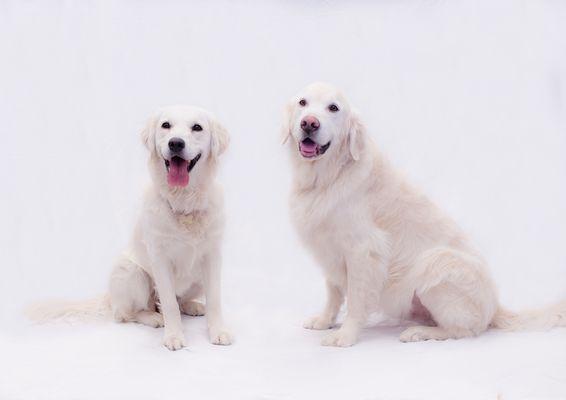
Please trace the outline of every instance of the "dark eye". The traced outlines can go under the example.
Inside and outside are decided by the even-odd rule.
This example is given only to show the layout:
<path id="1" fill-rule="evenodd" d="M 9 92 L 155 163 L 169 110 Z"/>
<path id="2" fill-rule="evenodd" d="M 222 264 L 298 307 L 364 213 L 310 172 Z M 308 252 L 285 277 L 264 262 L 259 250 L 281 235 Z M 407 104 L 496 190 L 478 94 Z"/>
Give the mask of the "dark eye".
<path id="1" fill-rule="evenodd" d="M 202 126 L 198 124 L 194 124 L 191 129 L 193 130 L 191 131 L 202 131 Z"/>
<path id="2" fill-rule="evenodd" d="M 307 105 L 307 101 L 305 99 L 301 99 L 299 102 L 299 105 L 303 107 Z"/>
<path id="3" fill-rule="evenodd" d="M 329 111 L 334 112 L 338 112 L 339 110 L 338 106 L 335 104 L 331 104 L 330 106 L 329 104 L 329 108 L 328 106 Z"/>
<path id="4" fill-rule="evenodd" d="M 161 126 L 162 128 L 166 129 L 170 129 L 171 127 L 170 123 L 166 121 L 167 122 L 163 122 Z"/>

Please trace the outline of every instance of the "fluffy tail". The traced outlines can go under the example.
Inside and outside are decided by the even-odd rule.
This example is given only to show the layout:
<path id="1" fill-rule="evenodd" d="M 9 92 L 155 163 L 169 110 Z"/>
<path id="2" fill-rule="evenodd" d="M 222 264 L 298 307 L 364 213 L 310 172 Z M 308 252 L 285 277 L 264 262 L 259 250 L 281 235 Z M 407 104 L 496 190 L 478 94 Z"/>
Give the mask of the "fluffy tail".
<path id="1" fill-rule="evenodd" d="M 492 327 L 510 331 L 529 330 L 548 330 L 554 327 L 561 326 L 566 326 L 566 300 L 562 302 L 539 309 L 533 310 L 527 310 L 522 312 L 516 313 L 511 312 L 499 307 L 491 323 Z"/>
<path id="2" fill-rule="evenodd" d="M 36 322 L 42 323 L 53 320 L 61 320 L 70 322 L 101 319 L 105 319 L 109 317 L 111 313 L 110 300 L 109 295 L 104 295 L 89 300 L 79 301 L 52 300 L 38 303 L 32 305 L 25 310 L 25 314 L 32 320 Z"/>

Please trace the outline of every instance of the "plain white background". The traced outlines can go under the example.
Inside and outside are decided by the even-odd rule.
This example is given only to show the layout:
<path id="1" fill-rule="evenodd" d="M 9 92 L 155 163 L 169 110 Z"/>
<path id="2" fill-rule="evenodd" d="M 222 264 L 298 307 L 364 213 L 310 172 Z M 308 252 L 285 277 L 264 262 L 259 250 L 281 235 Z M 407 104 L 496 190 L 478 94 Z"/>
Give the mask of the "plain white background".
<path id="1" fill-rule="evenodd" d="M 301 323 L 323 305 L 324 293 L 320 271 L 301 246 L 289 224 L 287 206 L 290 173 L 284 149 L 278 145 L 283 103 L 303 86 L 315 80 L 329 81 L 341 87 L 362 115 L 373 137 L 392 162 L 461 224 L 488 259 L 504 305 L 516 309 L 543 305 L 566 297 L 566 3 L 559 1 L 329 1 L 161 1 L 5 1 L 0 3 L 0 134 L 2 190 L 0 201 L 0 399 L 155 399 L 198 398 L 293 399 L 297 398 L 382 399 L 520 399 L 566 399 L 566 329 L 542 333 L 487 333 L 479 338 L 433 343 L 399 344 L 401 326 L 374 326 L 365 330 L 358 345 L 348 349 L 323 348 L 318 343 L 324 333 L 302 330 Z M 105 292 L 112 261 L 126 244 L 147 178 L 144 149 L 138 135 L 148 115 L 159 106 L 178 103 L 196 104 L 212 110 L 231 132 L 232 142 L 219 177 L 225 188 L 228 219 L 224 250 L 224 310 L 237 340 L 232 347 L 214 347 L 207 342 L 204 319 L 186 318 L 187 350 L 172 353 L 160 346 L 162 331 L 136 325 L 101 324 L 30 326 L 20 313 L 28 302 L 49 297 L 83 299 Z"/>

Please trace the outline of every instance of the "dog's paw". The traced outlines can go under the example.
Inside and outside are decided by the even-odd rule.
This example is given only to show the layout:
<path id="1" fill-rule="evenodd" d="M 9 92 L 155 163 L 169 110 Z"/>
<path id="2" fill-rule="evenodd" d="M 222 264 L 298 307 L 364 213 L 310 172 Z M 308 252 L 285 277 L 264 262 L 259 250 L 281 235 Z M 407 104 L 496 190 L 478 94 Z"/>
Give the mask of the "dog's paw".
<path id="1" fill-rule="evenodd" d="M 163 317 L 161 314 L 156 312 L 148 316 L 144 323 L 149 326 L 156 328 L 160 328 L 164 326 L 164 322 Z"/>
<path id="2" fill-rule="evenodd" d="M 178 350 L 184 347 L 185 347 L 185 341 L 184 337 L 182 333 L 170 333 L 168 334 L 166 333 L 163 340 L 163 345 L 168 348 L 168 349 L 173 351 Z"/>
<path id="3" fill-rule="evenodd" d="M 321 344 L 324 346 L 349 347 L 353 345 L 357 342 L 357 334 L 348 330 L 339 329 L 325 336 L 322 340 Z"/>
<path id="4" fill-rule="evenodd" d="M 232 342 L 232 337 L 229 332 L 225 329 L 210 329 L 209 333 L 210 341 L 212 344 L 217 345 L 230 345 Z"/>
<path id="5" fill-rule="evenodd" d="M 201 316 L 205 315 L 205 306 L 201 303 L 196 301 L 190 300 L 186 300 L 188 301 L 183 301 L 180 305 L 181 311 L 185 314 L 191 316 Z"/>
<path id="6" fill-rule="evenodd" d="M 451 337 L 446 331 L 441 328 L 437 327 L 419 326 L 413 326 L 408 328 L 402 332 L 399 338 L 401 342 L 416 342 L 430 340 L 445 340 Z"/>
<path id="7" fill-rule="evenodd" d="M 425 340 L 429 340 L 422 334 L 424 333 L 420 327 L 418 326 L 414 326 L 406 329 L 401 333 L 399 339 L 400 341 L 405 343 L 410 342 L 416 342 Z"/>
<path id="8" fill-rule="evenodd" d="M 304 322 L 303 327 L 307 329 L 321 330 L 325 330 L 330 329 L 333 325 L 332 321 L 324 317 L 320 316 L 317 316 L 310 318 Z"/>

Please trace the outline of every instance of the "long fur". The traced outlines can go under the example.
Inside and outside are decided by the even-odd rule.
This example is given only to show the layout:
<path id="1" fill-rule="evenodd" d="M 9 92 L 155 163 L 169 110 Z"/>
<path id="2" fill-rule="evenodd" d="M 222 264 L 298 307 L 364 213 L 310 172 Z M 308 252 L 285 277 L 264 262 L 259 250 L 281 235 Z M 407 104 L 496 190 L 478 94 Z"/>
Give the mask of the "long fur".
<path id="1" fill-rule="evenodd" d="M 50 321 L 58 320 L 70 322 L 76 321 L 105 320 L 111 318 L 111 308 L 109 295 L 103 295 L 90 299 L 81 301 L 57 300 L 50 300 L 33 304 L 26 308 L 25 313 L 28 318 L 39 323 L 44 323 Z"/>
<path id="2" fill-rule="evenodd" d="M 562 301 L 539 309 L 525 310 L 517 313 L 506 310 L 500 307 L 497 311 L 491 323 L 491 327 L 511 331 L 527 331 L 548 330 L 554 327 L 566 326 L 566 301 Z"/>
<path id="3" fill-rule="evenodd" d="M 360 329 L 371 311 L 380 311 L 394 318 L 415 321 L 421 324 L 409 328 L 401 334 L 401 341 L 456 338 L 480 334 L 490 326 L 506 329 L 542 329 L 565 324 L 566 301 L 540 310 L 515 314 L 500 309 L 494 284 L 489 275 L 486 262 L 455 223 L 403 178 L 380 153 L 357 113 L 351 108 L 346 98 L 335 88 L 327 84 L 316 83 L 309 86 L 290 101 L 286 107 L 281 136 L 290 154 L 293 176 L 290 204 L 292 220 L 301 238 L 323 270 L 328 290 L 326 305 L 321 313 L 305 321 L 305 327 L 312 329 L 327 329 L 332 327 L 344 298 L 348 298 L 346 317 L 340 329 L 333 331 L 322 340 L 325 345 L 348 346 L 356 342 Z M 330 143 L 327 152 L 314 158 L 305 158 L 298 149 L 306 134 L 301 127 L 301 121 L 306 117 L 319 119 L 320 128 L 310 137 L 321 146 Z M 328 111 L 330 103 L 339 106 L 339 112 Z"/>
<path id="4" fill-rule="evenodd" d="M 220 301 L 220 278 L 221 256 L 220 251 L 224 222 L 222 190 L 215 182 L 218 159 L 230 143 L 227 132 L 211 114 L 199 108 L 187 106 L 172 106 L 161 109 L 150 118 L 141 135 L 142 141 L 149 151 L 148 164 L 152 182 L 145 194 L 143 205 L 128 248 L 116 261 L 111 275 L 108 294 L 95 299 L 84 301 L 50 301 L 28 308 L 27 315 L 34 320 L 43 322 L 54 319 L 79 320 L 113 317 L 116 321 L 140 323 L 155 327 L 165 327 L 163 344 L 173 351 L 185 346 L 180 311 L 192 315 L 203 315 L 205 310 L 199 299 L 205 296 L 210 340 L 215 344 L 230 344 L 231 338 L 223 323 Z M 189 174 L 189 184 L 183 187 L 169 185 L 165 160 L 172 156 L 169 149 L 169 140 L 182 138 L 186 144 L 182 154 L 184 160 L 191 160 L 200 154 L 200 159 Z M 197 123 L 203 128 L 196 132 L 191 128 Z M 169 128 L 162 126 L 165 121 L 171 124 Z"/>

